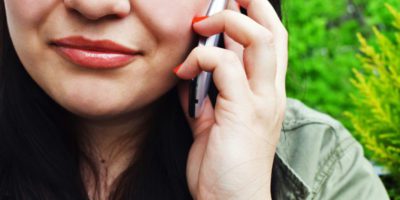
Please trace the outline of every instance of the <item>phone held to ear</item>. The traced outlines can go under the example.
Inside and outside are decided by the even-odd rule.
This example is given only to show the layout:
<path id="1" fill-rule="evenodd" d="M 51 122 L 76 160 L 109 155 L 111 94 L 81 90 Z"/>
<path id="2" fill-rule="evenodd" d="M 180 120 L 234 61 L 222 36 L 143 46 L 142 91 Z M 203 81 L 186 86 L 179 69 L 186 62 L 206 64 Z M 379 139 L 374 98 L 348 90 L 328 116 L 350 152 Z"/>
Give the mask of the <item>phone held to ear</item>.
<path id="1" fill-rule="evenodd" d="M 202 71 L 200 74 L 190 81 L 189 96 L 189 116 L 196 119 L 199 115 L 205 99 L 207 96 L 210 83 L 212 76 L 213 75 L 209 72 Z M 228 0 L 211 0 L 206 16 L 210 16 L 223 10 L 227 7 Z M 218 46 L 219 41 L 221 37 L 221 33 L 206 38 L 201 36 L 199 40 L 198 46 Z"/>

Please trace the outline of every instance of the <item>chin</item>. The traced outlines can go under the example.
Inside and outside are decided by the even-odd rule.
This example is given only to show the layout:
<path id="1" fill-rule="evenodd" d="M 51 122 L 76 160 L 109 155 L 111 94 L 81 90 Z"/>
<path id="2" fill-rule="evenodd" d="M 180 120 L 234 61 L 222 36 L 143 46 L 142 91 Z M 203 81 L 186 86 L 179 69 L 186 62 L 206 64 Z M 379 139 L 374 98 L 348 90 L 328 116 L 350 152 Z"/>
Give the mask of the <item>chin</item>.
<path id="1" fill-rule="evenodd" d="M 71 104 L 62 106 L 65 108 L 74 115 L 80 118 L 88 119 L 93 120 L 102 120 L 114 118 L 117 116 L 127 114 L 125 113 L 129 111 L 120 107 L 122 106 L 114 105 L 110 105 L 106 106 L 97 104 L 87 105 L 79 104 L 75 104 L 71 103 Z"/>
<path id="2" fill-rule="evenodd" d="M 79 82 L 81 84 L 66 84 L 61 87 L 56 88 L 49 93 L 56 102 L 67 110 L 72 114 L 84 119 L 101 120 L 109 120 L 125 116 L 130 116 L 145 110 L 154 103 L 165 93 L 173 87 L 173 81 L 171 81 L 166 84 L 156 87 L 150 87 L 151 89 L 139 85 L 136 87 L 118 87 L 114 84 L 97 84 L 94 88 L 94 84 L 90 84 Z M 146 92 L 148 91 L 154 91 L 152 92 Z"/>
<path id="3" fill-rule="evenodd" d="M 112 94 L 108 94 L 108 96 L 103 94 L 104 95 L 91 95 L 69 96 L 65 96 L 59 101 L 59 104 L 71 113 L 77 117 L 88 120 L 110 120 L 114 119 L 128 116 L 133 115 L 137 112 L 149 105 L 155 100 L 148 96 L 142 96 L 140 95 L 127 97 L 117 96 L 113 96 Z"/>
<path id="4" fill-rule="evenodd" d="M 101 119 L 111 118 L 117 116 L 135 109 L 134 106 L 129 107 L 130 102 L 125 98 L 119 97 L 117 96 L 112 98 L 112 94 L 108 94 L 109 96 L 105 94 L 101 95 L 91 94 L 89 96 L 88 92 L 86 95 L 79 93 L 57 93 L 53 98 L 58 104 L 74 115 L 81 118 L 90 119 L 96 120 Z"/>

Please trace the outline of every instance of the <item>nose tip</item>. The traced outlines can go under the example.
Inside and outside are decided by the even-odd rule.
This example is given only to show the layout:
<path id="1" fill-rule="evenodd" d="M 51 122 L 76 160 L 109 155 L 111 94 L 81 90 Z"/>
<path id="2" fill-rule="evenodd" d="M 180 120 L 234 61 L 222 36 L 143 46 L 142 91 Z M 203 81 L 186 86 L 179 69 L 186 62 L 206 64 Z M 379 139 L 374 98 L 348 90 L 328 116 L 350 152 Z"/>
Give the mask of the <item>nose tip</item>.
<path id="1" fill-rule="evenodd" d="M 125 17 L 130 13 L 131 9 L 130 0 L 64 0 L 64 3 L 67 8 L 75 10 L 87 18 L 93 20 L 99 19 L 106 16 L 112 15 L 120 17 Z"/>

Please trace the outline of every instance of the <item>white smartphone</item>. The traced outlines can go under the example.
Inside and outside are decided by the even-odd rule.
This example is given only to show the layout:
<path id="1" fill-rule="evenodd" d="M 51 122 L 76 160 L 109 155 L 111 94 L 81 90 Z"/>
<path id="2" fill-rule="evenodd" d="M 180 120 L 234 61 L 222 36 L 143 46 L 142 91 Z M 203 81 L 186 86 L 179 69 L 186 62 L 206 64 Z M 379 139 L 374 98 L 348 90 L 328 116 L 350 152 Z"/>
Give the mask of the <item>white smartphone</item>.
<path id="1" fill-rule="evenodd" d="M 189 116 L 193 118 L 197 118 L 198 117 L 202 107 L 205 99 L 207 96 L 210 83 L 212 76 L 213 75 L 209 72 L 202 71 L 198 76 L 191 80 L 189 91 Z M 227 7 L 228 0 L 211 0 L 206 15 L 210 16 L 223 10 Z M 199 40 L 198 46 L 218 46 L 219 40 L 222 38 L 220 33 L 206 38 L 201 36 Z"/>

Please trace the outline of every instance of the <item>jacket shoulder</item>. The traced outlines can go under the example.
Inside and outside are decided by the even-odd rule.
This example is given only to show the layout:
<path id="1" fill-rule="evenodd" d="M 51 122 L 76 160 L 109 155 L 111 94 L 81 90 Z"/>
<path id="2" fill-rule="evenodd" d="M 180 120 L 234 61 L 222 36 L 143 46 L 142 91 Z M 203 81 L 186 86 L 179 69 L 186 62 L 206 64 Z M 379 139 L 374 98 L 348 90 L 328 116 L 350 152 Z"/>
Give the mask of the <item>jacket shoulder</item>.
<path id="1" fill-rule="evenodd" d="M 379 178 L 374 172 L 372 166 L 364 156 L 363 148 L 342 124 L 328 115 L 312 109 L 297 100 L 292 99 L 288 99 L 284 122 L 282 131 L 277 149 L 277 154 L 283 164 L 286 168 L 288 173 L 293 173 L 295 177 L 299 179 L 309 193 L 308 198 L 328 199 L 332 198 L 339 199 L 388 199 L 386 192 Z"/>

